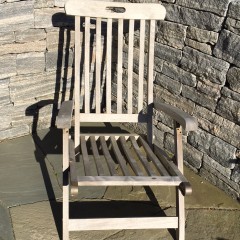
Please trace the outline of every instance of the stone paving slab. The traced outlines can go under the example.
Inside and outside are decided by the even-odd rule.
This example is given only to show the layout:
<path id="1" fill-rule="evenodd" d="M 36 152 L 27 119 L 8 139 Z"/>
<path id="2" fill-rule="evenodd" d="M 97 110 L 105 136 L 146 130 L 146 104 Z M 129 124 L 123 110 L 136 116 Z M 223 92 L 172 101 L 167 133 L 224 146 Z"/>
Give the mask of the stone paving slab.
<path id="1" fill-rule="evenodd" d="M 11 208 L 11 214 L 15 236 L 17 240 L 55 240 L 59 239 L 59 237 L 56 224 L 59 224 L 59 222 L 55 222 L 54 219 L 51 206 L 49 202 L 42 202 Z M 168 240 L 173 239 L 167 229 L 162 229 L 160 230 L 142 230 L 134 231 L 136 230 L 127 231 L 123 230 L 103 231 L 93 231 L 71 232 L 70 237 L 71 240 L 80 239 L 90 240 L 95 239 L 101 240 L 114 239 L 139 239 L 143 240 L 150 239 L 148 240 L 164 239 Z M 61 207 L 60 203 L 56 202 L 54 211 L 58 211 L 59 220 L 61 216 L 59 207 Z M 148 211 L 155 208 L 155 206 L 148 205 L 147 209 Z M 131 212 L 132 205 L 129 205 L 129 208 L 125 210 L 127 215 L 129 209 Z M 76 209 L 72 209 L 72 211 L 76 211 Z M 167 212 L 172 212 L 172 208 L 171 210 Z M 143 205 L 138 205 L 141 207 Z"/>
<path id="2" fill-rule="evenodd" d="M 2 205 L 0 201 L 0 240 L 14 240 L 13 230 L 10 216 L 9 211 L 9 209 L 5 206 Z"/>
<path id="3" fill-rule="evenodd" d="M 54 129 L 50 130 L 39 131 L 38 135 L 28 136 L 13 140 L 4 142 L 0 144 L 0 235 L 0 240 L 11 240 L 15 238 L 16 240 L 55 239 L 60 239 L 61 231 L 61 214 L 62 210 L 61 195 L 61 184 L 62 146 L 61 142 L 62 136 L 60 131 Z M 219 189 L 201 178 L 190 170 L 185 167 L 185 174 L 191 183 L 193 188 L 193 195 L 186 197 L 187 219 L 186 240 L 205 240 L 209 239 L 222 240 L 237 240 L 240 233 L 240 206 L 238 202 L 232 199 Z M 135 205 L 144 209 L 141 204 L 145 204 L 148 213 L 154 214 L 159 214 L 159 210 L 155 210 L 158 203 L 169 215 L 175 211 L 175 193 L 174 188 L 162 187 L 156 187 L 151 190 L 147 188 L 135 187 L 122 187 L 120 188 L 111 187 L 107 188 L 91 188 L 81 189 L 79 198 L 92 198 L 92 203 L 100 198 L 104 201 L 113 200 L 122 200 L 121 205 L 127 205 L 125 200 L 138 201 L 144 201 Z M 128 240 L 138 239 L 161 240 L 173 240 L 174 233 L 167 230 L 120 230 L 118 231 L 96 231 L 71 233 L 71 239 L 84 239 L 88 240 L 92 239 L 109 240 L 115 239 Z M 116 209 L 123 213 L 122 206 L 115 206 L 114 210 L 107 210 L 107 205 L 97 209 L 93 204 L 90 208 L 81 203 L 80 213 L 83 214 L 85 210 L 91 209 L 95 212 L 104 211 L 112 215 Z M 71 203 L 71 211 L 75 214 L 78 212 L 76 203 Z M 131 204 L 127 206 L 130 210 L 134 209 Z M 151 198 L 152 203 L 148 202 Z"/>
<path id="4" fill-rule="evenodd" d="M 212 185 L 199 176 L 194 173 L 189 169 L 185 167 L 184 169 L 185 175 L 192 185 L 193 191 L 192 195 L 185 197 L 186 207 L 190 209 L 194 208 L 198 208 L 205 209 L 203 208 L 224 209 L 230 209 L 228 210 L 236 209 L 240 210 L 240 204 L 235 200 L 231 198 L 218 188 Z M 121 187 L 120 189 L 116 187 L 108 187 L 108 188 L 104 196 L 104 198 L 111 200 L 118 199 L 132 200 L 136 199 L 143 200 L 149 200 L 149 196 L 146 195 L 146 190 L 141 187 Z M 175 198 L 175 189 L 170 187 L 151 187 L 151 188 L 157 199 L 160 205 L 166 207 L 176 207 Z"/>
<path id="5" fill-rule="evenodd" d="M 186 231 L 186 240 L 206 240 L 210 239 L 219 240 L 238 240 L 240 233 L 240 210 L 234 210 L 201 209 L 189 209 L 186 214 L 187 218 Z M 11 208 L 11 214 L 16 240 L 55 240 L 59 239 L 59 237 L 56 224 L 60 224 L 60 222 L 55 222 L 53 216 L 51 207 L 49 202 L 41 202 L 37 203 Z M 120 240 L 161 240 L 174 240 L 174 232 L 163 229 L 157 230 L 130 230 L 108 231 L 88 231 L 76 232 L 69 234 L 72 240 L 79 239 L 92 240 L 90 239 L 109 240 L 117 239 Z M 176 208 L 172 208 L 165 210 L 166 214 L 173 214 Z M 56 209 L 59 209 L 60 205 L 57 206 L 56 202 Z"/>
<path id="6" fill-rule="evenodd" d="M 1 199 L 7 207 L 23 204 L 31 203 L 44 200 L 53 199 L 61 196 L 61 189 L 57 181 L 52 167 L 40 150 L 35 144 L 31 136 L 26 136 L 26 137 L 4 142 L 0 144 L 0 183 L 0 197 Z"/>

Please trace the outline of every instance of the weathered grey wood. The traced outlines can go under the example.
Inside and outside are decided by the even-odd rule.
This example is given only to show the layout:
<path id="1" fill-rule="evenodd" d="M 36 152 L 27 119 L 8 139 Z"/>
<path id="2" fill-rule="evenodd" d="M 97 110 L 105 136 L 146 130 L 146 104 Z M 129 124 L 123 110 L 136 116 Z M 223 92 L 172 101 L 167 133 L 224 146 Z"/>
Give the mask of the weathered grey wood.
<path id="1" fill-rule="evenodd" d="M 73 139 L 69 139 L 69 158 L 71 161 L 75 161 L 75 150 L 74 143 Z"/>
<path id="2" fill-rule="evenodd" d="M 153 177 L 145 176 L 86 176 L 84 177 L 78 177 L 78 186 L 178 186 L 181 182 L 180 178 L 177 176 L 172 176 L 174 177 L 168 176 L 151 176 Z"/>
<path id="3" fill-rule="evenodd" d="M 107 63 L 106 84 L 106 111 L 108 114 L 111 113 L 111 86 L 112 68 L 112 19 L 109 18 L 107 21 L 107 51 L 106 55 L 107 53 L 106 59 L 107 57 Z"/>
<path id="4" fill-rule="evenodd" d="M 68 240 L 69 238 L 69 185 L 68 178 L 69 158 L 69 129 L 63 129 L 63 163 L 62 167 L 63 177 L 63 203 L 62 207 L 63 213 L 62 224 L 63 238 L 64 240 Z"/>
<path id="5" fill-rule="evenodd" d="M 141 144 L 145 150 L 149 158 L 154 164 L 160 174 L 164 176 L 168 176 L 169 174 L 162 164 L 153 152 L 152 150 L 146 142 L 142 137 L 139 137 L 139 140 Z"/>
<path id="6" fill-rule="evenodd" d="M 144 174 L 140 168 L 139 167 L 136 161 L 132 155 L 132 154 L 127 145 L 126 140 L 124 137 L 120 137 L 120 141 L 122 146 L 122 148 L 128 160 L 128 162 L 136 175 L 139 176 L 144 176 Z"/>
<path id="7" fill-rule="evenodd" d="M 194 117 L 193 117 L 179 109 L 173 106 L 163 103 L 158 102 L 154 102 L 154 108 L 159 111 L 162 111 L 168 115 L 174 120 L 180 124 L 186 131 L 196 131 L 198 127 L 197 119 Z"/>
<path id="8" fill-rule="evenodd" d="M 102 114 L 88 113 L 90 114 L 85 113 L 81 113 L 80 122 L 144 122 L 142 123 L 147 122 L 148 118 L 149 117 L 145 114 L 106 114 Z"/>
<path id="9" fill-rule="evenodd" d="M 100 176 L 102 176 L 106 175 L 104 172 L 102 165 L 101 160 L 97 147 L 95 138 L 92 136 L 91 135 L 90 139 L 92 150 L 94 157 L 97 169 L 98 175 Z"/>
<path id="10" fill-rule="evenodd" d="M 123 52 L 122 54 L 123 46 L 123 19 L 119 19 L 118 22 L 118 54 L 117 71 L 117 113 L 120 114 L 122 113 L 122 68 L 123 62 L 122 64 L 123 58 Z"/>
<path id="11" fill-rule="evenodd" d="M 71 161 L 71 159 L 69 163 L 70 167 L 70 192 L 72 197 L 77 197 L 78 195 L 78 183 L 77 172 L 76 165 L 75 161 Z"/>
<path id="12" fill-rule="evenodd" d="M 125 137 L 126 140 L 131 136 L 135 137 L 137 140 L 139 137 L 139 135 L 132 133 L 115 133 L 117 134 L 113 133 L 88 133 L 84 134 L 81 134 L 81 136 L 85 138 L 86 142 L 91 136 L 95 137 L 95 140 L 97 140 L 102 137 L 105 139 L 106 142 L 111 137 L 113 136 L 117 141 L 120 137 Z"/>
<path id="13" fill-rule="evenodd" d="M 98 113 L 99 115 L 101 108 L 100 110 L 101 102 L 101 97 L 100 93 L 101 89 L 101 65 L 102 53 L 101 36 L 101 18 L 97 18 L 96 31 L 96 113 Z"/>
<path id="14" fill-rule="evenodd" d="M 106 18 L 119 19 L 119 18 L 124 19 L 151 19 L 162 20 L 165 18 L 166 12 L 165 8 L 159 4 L 136 4 L 138 3 L 131 4 L 111 2 L 97 1 L 91 1 L 91 5 L 88 0 L 68 0 L 65 6 L 66 13 L 69 15 L 82 16 L 86 16 Z M 125 12 L 120 13 L 113 10 L 115 9 L 118 10 L 125 10 Z"/>
<path id="15" fill-rule="evenodd" d="M 104 136 L 100 136 L 100 141 L 103 153 L 104 153 L 104 156 L 107 162 L 108 167 L 111 175 L 114 176 L 118 175 L 117 174 L 115 167 L 114 161 L 113 160 L 108 149 L 105 138 Z"/>
<path id="16" fill-rule="evenodd" d="M 131 136 L 130 139 L 133 147 L 138 157 L 142 163 L 145 169 L 149 176 L 156 176 L 156 174 L 152 169 L 146 157 L 142 154 L 140 149 L 138 145 L 135 137 Z"/>
<path id="17" fill-rule="evenodd" d="M 85 138 L 81 136 L 80 139 L 80 141 L 81 145 L 80 143 L 82 154 L 83 159 L 85 174 L 87 176 L 91 176 L 92 170 L 91 172 L 90 162 L 89 160 L 87 148 Z"/>
<path id="18" fill-rule="evenodd" d="M 86 219 L 76 220 L 74 219 L 69 221 L 69 227 L 71 231 L 92 230 L 108 230 L 129 229 L 151 229 L 172 228 L 177 228 L 178 226 L 177 217 L 145 217 L 143 218 L 115 218 L 93 219 Z"/>
<path id="19" fill-rule="evenodd" d="M 176 212 L 178 217 L 178 221 L 177 238 L 179 240 L 184 240 L 185 238 L 185 206 L 184 197 L 180 189 L 178 188 L 176 188 Z M 174 121 L 174 134 L 175 154 L 175 158 L 176 164 L 180 172 L 183 173 L 183 154 L 182 135 L 182 127 L 178 122 Z"/>
<path id="20" fill-rule="evenodd" d="M 89 85 L 90 75 L 90 17 L 86 17 L 85 20 L 85 47 L 84 54 L 85 52 L 84 59 L 84 75 L 85 79 L 84 84 L 84 97 L 85 109 L 85 113 L 89 113 L 90 111 L 90 89 Z"/>
<path id="21" fill-rule="evenodd" d="M 142 111 L 143 107 L 143 88 L 144 70 L 144 60 L 145 50 L 144 52 L 145 46 L 145 26 L 146 22 L 145 20 L 141 20 L 140 23 L 140 41 L 139 58 L 139 77 L 138 94 L 138 111 L 139 113 Z"/>
<path id="22" fill-rule="evenodd" d="M 155 153 L 161 161 L 164 166 L 172 176 L 179 176 L 182 182 L 179 187 L 181 191 L 184 196 L 189 195 L 192 193 L 192 188 L 190 184 L 183 174 L 180 171 L 176 165 L 171 161 L 167 158 L 163 150 L 156 145 L 154 145 L 154 151 Z"/>
<path id="23" fill-rule="evenodd" d="M 75 152 L 74 141 L 71 139 L 69 139 L 69 158 L 70 174 L 70 188 L 71 196 L 76 197 L 78 193 L 78 187 L 77 178 L 77 174 L 75 166 Z"/>
<path id="24" fill-rule="evenodd" d="M 120 151 L 115 138 L 114 136 L 111 136 L 110 139 L 112 146 L 114 152 L 118 162 L 124 175 L 127 176 L 129 175 L 129 172 L 126 165 L 126 161 L 123 157 Z"/>
<path id="25" fill-rule="evenodd" d="M 184 240 L 185 217 L 183 196 L 190 192 L 190 186 L 182 172 L 183 167 L 181 127 L 176 122 L 175 127 L 176 160 L 177 166 L 170 161 L 165 153 L 159 150 L 154 154 L 151 148 L 153 140 L 153 102 L 154 58 L 155 20 L 163 19 L 165 15 L 165 8 L 159 4 L 149 4 L 127 3 L 79 0 L 69 0 L 66 5 L 66 13 L 75 16 L 75 91 L 74 97 L 75 107 L 75 146 L 71 142 L 64 147 L 63 158 L 64 183 L 63 188 L 63 240 L 69 240 L 69 231 L 82 230 L 163 228 L 178 228 L 178 239 Z M 75 219 L 69 220 L 69 192 L 68 173 L 70 169 L 71 194 L 76 193 L 79 186 L 172 186 L 177 188 L 177 217 L 149 218 L 93 219 Z M 147 135 L 148 143 L 141 138 L 128 134 L 83 134 L 79 135 L 81 122 L 140 122 L 147 123 Z M 156 108 L 167 113 L 187 130 L 195 130 L 197 126 L 194 118 L 184 115 L 181 111 L 160 103 L 155 103 Z M 140 19 L 139 71 L 139 79 L 137 92 L 133 87 L 134 24 L 136 19 Z M 128 66 L 126 71 L 128 75 L 127 86 L 127 97 L 123 91 L 122 71 L 123 63 L 123 42 L 125 36 L 123 32 L 124 19 L 129 20 L 128 51 Z M 114 53 L 118 54 L 113 60 L 117 59 L 117 82 L 113 82 L 112 75 L 112 58 L 113 50 L 112 29 L 116 23 L 118 23 L 118 31 L 117 38 L 118 48 Z M 93 114 L 90 104 L 91 84 L 90 73 L 95 72 L 95 86 L 96 110 Z M 147 80 L 147 114 L 142 114 L 144 95 L 143 87 L 145 64 L 148 73 Z M 86 176 L 77 176 L 75 156 L 79 156 L 81 151 Z M 86 142 L 90 140 L 91 150 L 96 164 L 97 174 L 93 175 L 95 167 L 89 155 Z M 107 27 L 104 52 L 102 48 L 102 20 Z M 101 114 L 102 99 L 101 90 L 106 90 L 106 98 L 104 102 L 106 106 L 106 113 Z M 83 28 L 85 38 L 81 40 L 80 29 L 80 16 L 86 19 Z M 111 100 L 117 100 L 117 114 L 112 112 Z M 102 164 L 104 164 L 106 160 L 111 176 L 106 176 Z M 68 130 L 64 129 L 64 144 L 68 143 Z M 84 99 L 83 108 L 80 115 L 80 98 L 83 94 Z M 96 45 L 91 43 L 90 38 L 96 32 Z M 113 161 L 117 161 L 123 173 L 118 173 L 114 167 L 118 166 Z M 135 107 L 133 104 L 133 93 L 137 95 L 138 101 Z M 80 95 L 80 74 L 84 77 L 81 90 Z M 90 23 L 90 19 L 96 19 L 96 28 Z M 122 114 L 123 110 L 123 103 L 127 104 L 126 109 L 127 113 Z M 146 19 L 149 23 L 149 33 L 146 33 Z M 116 95 L 112 95 L 112 86 L 116 87 Z M 84 69 L 80 73 L 80 62 L 84 65 Z M 140 146 L 146 151 L 146 155 L 141 151 Z M 110 142 L 111 153 L 106 141 Z M 148 162 L 147 158 L 152 161 L 153 165 Z M 133 114 L 136 108 L 138 114 Z M 148 55 L 147 61 L 143 58 Z M 80 59 L 81 54 L 84 59 Z M 131 166 L 134 173 L 130 170 Z"/>
<path id="26" fill-rule="evenodd" d="M 128 82 L 127 87 L 128 85 L 127 92 L 128 93 L 127 106 L 128 114 L 132 114 L 133 108 L 132 110 L 133 104 L 132 105 L 133 99 L 133 53 L 134 35 L 134 20 L 130 20 L 129 23 L 129 39 L 128 46 L 129 44 L 128 51 Z"/>
<path id="27" fill-rule="evenodd" d="M 76 16 L 75 19 L 75 66 L 79 66 L 74 68 L 75 83 L 74 84 L 75 89 L 74 90 L 74 97 L 76 101 L 74 101 L 75 109 L 74 117 L 75 121 L 74 120 L 75 126 L 74 130 L 75 142 L 75 148 L 79 147 L 80 141 L 80 123 L 78 120 L 80 117 L 80 101 L 77 99 L 80 99 L 80 61 L 81 61 L 80 56 L 81 49 L 80 38 L 80 17 Z"/>
<path id="28" fill-rule="evenodd" d="M 147 137 L 148 143 L 152 149 L 153 139 L 153 84 L 154 78 L 153 74 L 154 60 L 154 51 L 155 33 L 155 29 L 156 21 L 154 20 L 150 20 L 149 23 L 149 31 L 148 50 L 148 102 L 147 113 L 149 117 L 147 124 Z"/>
<path id="29" fill-rule="evenodd" d="M 72 116 L 73 110 L 73 101 L 66 101 L 62 103 L 61 107 L 56 120 L 56 124 L 57 128 L 62 129 L 66 128 L 70 129 L 71 127 Z"/>

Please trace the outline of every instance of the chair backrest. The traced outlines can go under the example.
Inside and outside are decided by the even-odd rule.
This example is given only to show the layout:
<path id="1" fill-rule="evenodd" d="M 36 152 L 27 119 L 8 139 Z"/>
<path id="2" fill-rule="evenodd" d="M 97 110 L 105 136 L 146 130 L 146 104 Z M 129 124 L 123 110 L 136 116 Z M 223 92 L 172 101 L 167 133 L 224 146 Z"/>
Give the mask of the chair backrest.
<path id="1" fill-rule="evenodd" d="M 69 0 L 65 6 L 66 14 L 75 16 L 75 91 L 74 95 L 75 99 L 75 127 L 77 122 L 147 122 L 149 112 L 153 112 L 148 108 L 153 104 L 154 47 L 156 20 L 163 20 L 165 16 L 165 8 L 159 4 L 148 4 L 111 2 L 82 0 Z M 145 105 L 147 111 L 143 111 Z"/>

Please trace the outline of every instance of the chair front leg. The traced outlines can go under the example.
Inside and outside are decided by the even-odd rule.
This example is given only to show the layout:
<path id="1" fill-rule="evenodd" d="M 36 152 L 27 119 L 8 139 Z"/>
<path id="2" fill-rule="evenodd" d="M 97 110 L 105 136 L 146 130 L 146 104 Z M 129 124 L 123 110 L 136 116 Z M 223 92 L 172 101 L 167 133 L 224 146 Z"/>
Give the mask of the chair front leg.
<path id="1" fill-rule="evenodd" d="M 185 238 L 185 206 L 184 197 L 182 193 L 179 188 L 178 186 L 176 189 L 176 210 L 178 218 L 178 219 L 177 240 L 184 240 Z M 175 156 L 176 164 L 181 173 L 183 174 L 183 153 L 182 134 L 182 128 L 180 124 L 175 121 L 174 122 L 174 134 L 175 152 Z"/>
<path id="2" fill-rule="evenodd" d="M 69 129 L 63 129 L 63 165 L 62 163 L 63 169 L 63 203 L 62 208 L 63 206 L 62 229 L 62 239 L 65 240 L 69 240 L 69 227 L 68 229 L 69 221 Z"/>

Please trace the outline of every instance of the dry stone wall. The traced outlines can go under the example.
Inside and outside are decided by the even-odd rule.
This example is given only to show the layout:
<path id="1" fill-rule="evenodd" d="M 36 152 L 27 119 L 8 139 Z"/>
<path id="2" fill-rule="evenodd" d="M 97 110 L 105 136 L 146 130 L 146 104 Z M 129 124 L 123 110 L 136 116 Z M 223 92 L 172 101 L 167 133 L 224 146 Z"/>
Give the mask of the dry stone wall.
<path id="1" fill-rule="evenodd" d="M 239 198 L 240 168 L 240 25 L 240 0 L 165 0 L 161 3 L 167 8 L 166 20 L 157 25 L 155 59 L 156 64 L 154 90 L 156 99 L 178 107 L 197 117 L 199 124 L 199 130 L 194 133 L 185 134 L 184 139 L 185 150 L 184 155 L 185 163 L 195 171 L 228 193 L 235 198 Z M 27 0 L 23 1 L 5 0 L 0 0 L 0 114 L 1 118 L 0 131 L 0 141 L 24 135 L 41 128 L 45 128 L 53 124 L 59 102 L 72 97 L 73 80 L 72 76 L 73 54 L 73 19 L 65 16 L 63 12 L 64 0 Z M 171 119 L 162 113 L 155 112 L 154 127 L 156 138 L 159 144 L 169 151 L 173 151 L 173 135 Z M 148 1 L 139 0 L 130 2 L 161 2 L 157 0 Z M 144 130 L 135 126 L 136 131 Z"/>
<path id="2" fill-rule="evenodd" d="M 155 81 L 154 90 L 156 99 L 178 107 L 198 118 L 199 128 L 197 132 L 185 134 L 184 139 L 185 150 L 184 155 L 185 163 L 195 171 L 235 198 L 239 198 L 240 184 L 240 0 L 163 0 L 162 3 L 167 9 L 166 20 L 158 24 L 157 28 L 156 39 L 155 62 L 158 66 L 155 70 Z M 171 119 L 162 113 L 155 112 L 155 136 L 158 143 L 169 151 L 173 153 L 173 132 Z M 157 0 L 148 1 L 129 0 L 129 2 L 161 2 Z M 134 126 L 136 130 L 143 131 L 143 129 Z"/>
<path id="3" fill-rule="evenodd" d="M 16 137 L 27 134 L 34 130 L 50 126 L 55 117 L 58 104 L 64 99 L 68 99 L 71 95 L 72 77 L 72 69 L 73 55 L 72 51 L 73 43 L 73 19 L 65 16 L 62 6 L 63 1 L 45 0 L 28 0 L 24 1 L 4 0 L 0 0 L 0 114 L 1 118 L 0 131 L 0 141 L 10 138 Z"/>

